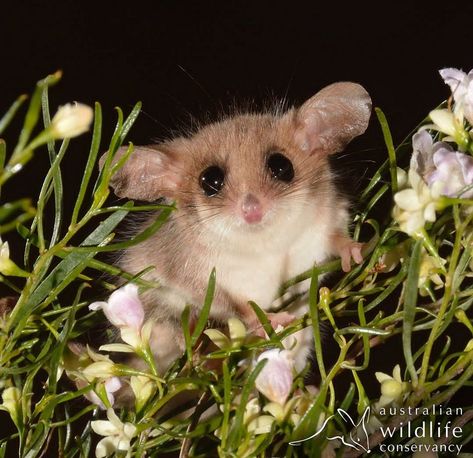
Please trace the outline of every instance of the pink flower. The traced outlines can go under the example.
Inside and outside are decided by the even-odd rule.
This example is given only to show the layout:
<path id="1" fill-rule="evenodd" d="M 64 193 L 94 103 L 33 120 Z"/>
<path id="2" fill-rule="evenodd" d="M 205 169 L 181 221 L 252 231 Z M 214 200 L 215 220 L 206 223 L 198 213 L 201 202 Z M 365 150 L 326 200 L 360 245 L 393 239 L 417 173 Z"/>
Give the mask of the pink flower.
<path id="1" fill-rule="evenodd" d="M 410 169 L 412 169 L 426 181 L 431 174 L 435 169 L 432 158 L 434 145 L 431 135 L 425 130 L 421 130 L 412 137 L 412 143 L 413 151 L 410 163 Z M 437 142 L 434 147 L 436 147 L 441 142 Z M 442 145 L 447 145 L 446 143 L 442 143 Z"/>
<path id="2" fill-rule="evenodd" d="M 455 113 L 462 119 L 464 115 L 468 121 L 473 125 L 473 69 L 467 74 L 460 70 L 452 68 L 445 68 L 439 72 L 445 83 L 450 87 L 455 103 Z"/>
<path id="3" fill-rule="evenodd" d="M 412 140 L 413 150 L 410 165 L 410 169 L 417 173 L 431 189 L 434 183 L 437 183 L 436 188 L 441 195 L 452 196 L 458 196 L 466 198 L 473 196 L 473 189 L 467 189 L 462 193 L 464 189 L 473 184 L 473 158 L 468 155 L 453 150 L 452 146 L 445 142 L 434 142 L 431 136 L 426 130 L 422 130 L 414 135 Z"/>
<path id="4" fill-rule="evenodd" d="M 89 305 L 89 310 L 95 310 L 102 309 L 108 320 L 116 327 L 129 327 L 139 331 L 143 325 L 144 317 L 144 313 L 143 306 L 138 295 L 138 287 L 132 283 L 127 285 L 114 291 L 107 302 L 95 302 Z"/>
<path id="5" fill-rule="evenodd" d="M 112 324 L 120 329 L 120 333 L 123 341 L 135 348 L 140 347 L 144 340 L 148 340 L 151 332 L 151 321 L 144 326 L 143 325 L 145 315 L 143 305 L 140 300 L 138 294 L 138 287 L 132 283 L 127 285 L 114 291 L 107 302 L 95 302 L 89 305 L 89 310 L 97 310 L 102 309 L 107 318 Z M 103 349 L 112 350 L 112 347 L 118 347 L 114 350 L 121 351 L 125 350 L 117 348 L 122 344 L 113 344 L 101 347 Z"/>
<path id="6" fill-rule="evenodd" d="M 103 382 L 107 398 L 111 406 L 113 406 L 115 401 L 113 393 L 117 392 L 122 386 L 119 378 L 114 376 L 107 379 Z M 84 394 L 84 395 L 89 401 L 98 406 L 101 410 L 106 410 L 107 408 L 102 401 L 95 391 L 92 390 Z M 76 380 L 76 384 L 79 389 L 83 388 L 89 384 L 83 380 L 80 379 Z"/>
<path id="7" fill-rule="evenodd" d="M 436 168 L 434 172 L 428 177 L 427 181 L 430 187 L 435 182 L 443 183 L 440 189 L 440 194 L 452 197 L 457 196 L 465 198 L 469 198 L 473 196 L 473 164 L 473 158 L 465 154 L 459 152 L 453 151 L 449 148 L 440 148 L 433 154 L 433 161 Z"/>
<path id="8" fill-rule="evenodd" d="M 290 356 L 290 352 L 286 350 L 272 349 L 263 353 L 258 357 L 257 362 L 267 359 L 268 361 L 256 379 L 255 385 L 258 390 L 271 401 L 276 402 L 282 405 L 286 402 L 292 387 L 294 362 Z"/>

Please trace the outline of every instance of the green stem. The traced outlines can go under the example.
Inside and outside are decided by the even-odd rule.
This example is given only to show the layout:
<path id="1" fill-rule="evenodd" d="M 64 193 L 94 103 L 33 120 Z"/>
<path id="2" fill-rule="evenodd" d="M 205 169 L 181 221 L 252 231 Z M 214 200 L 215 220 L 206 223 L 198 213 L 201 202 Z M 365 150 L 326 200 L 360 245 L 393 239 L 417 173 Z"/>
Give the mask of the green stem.
<path id="1" fill-rule="evenodd" d="M 452 285 L 453 279 L 461 249 L 461 243 L 463 232 L 463 227 L 459 226 L 457 229 L 448 272 L 446 276 L 444 293 L 439 311 L 435 322 L 429 335 L 422 361 L 418 384 L 420 390 L 423 386 L 425 384 L 429 368 L 430 359 L 432 352 L 434 343 L 440 328 L 441 328 L 443 318 L 448 308 L 452 294 Z"/>

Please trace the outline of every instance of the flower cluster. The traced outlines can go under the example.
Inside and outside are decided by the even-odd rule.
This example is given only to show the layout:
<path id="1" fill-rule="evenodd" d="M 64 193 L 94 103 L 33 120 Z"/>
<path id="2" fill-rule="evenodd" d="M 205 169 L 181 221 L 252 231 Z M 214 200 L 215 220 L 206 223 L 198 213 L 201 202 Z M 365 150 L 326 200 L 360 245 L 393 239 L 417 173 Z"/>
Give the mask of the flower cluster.
<path id="1" fill-rule="evenodd" d="M 395 204 L 393 215 L 401 230 L 412 236 L 420 236 L 425 224 L 436 220 L 436 211 L 440 210 L 447 204 L 443 196 L 454 198 L 471 198 L 473 194 L 473 141 L 473 70 L 468 74 L 456 69 L 442 69 L 440 73 L 446 84 L 450 85 L 454 104 L 446 108 L 434 110 L 429 115 L 433 123 L 422 127 L 412 140 L 413 152 L 408 173 L 398 169 L 398 185 L 400 189 L 394 196 Z"/>
<path id="2" fill-rule="evenodd" d="M 133 353 L 146 362 L 150 366 L 151 372 L 149 376 L 144 372 L 122 367 L 114 362 L 108 355 L 96 352 L 88 347 L 84 347 L 76 343 L 69 343 L 69 351 L 63 361 L 63 366 L 69 376 L 76 384 L 79 389 L 84 389 L 90 386 L 93 390 L 85 392 L 84 396 L 90 401 L 107 411 L 108 421 L 102 420 L 93 421 L 91 425 L 94 432 L 103 436 L 96 448 L 96 458 L 109 456 L 115 453 L 125 453 L 130 457 L 132 440 L 137 434 L 137 427 L 131 423 L 121 421 L 112 408 L 115 401 L 115 395 L 124 385 L 124 374 L 131 376 L 126 382 L 130 387 L 135 397 L 135 406 L 137 411 L 141 410 L 151 396 L 156 392 L 158 379 L 156 375 L 156 370 L 149 346 L 153 324 L 151 320 L 145 321 L 145 315 L 143 305 L 138 294 L 138 287 L 133 284 L 127 284 L 113 292 L 107 301 L 94 302 L 88 306 L 91 311 L 102 310 L 111 324 L 118 328 L 121 338 L 126 343 L 114 343 L 101 346 L 99 350 L 117 352 Z"/>

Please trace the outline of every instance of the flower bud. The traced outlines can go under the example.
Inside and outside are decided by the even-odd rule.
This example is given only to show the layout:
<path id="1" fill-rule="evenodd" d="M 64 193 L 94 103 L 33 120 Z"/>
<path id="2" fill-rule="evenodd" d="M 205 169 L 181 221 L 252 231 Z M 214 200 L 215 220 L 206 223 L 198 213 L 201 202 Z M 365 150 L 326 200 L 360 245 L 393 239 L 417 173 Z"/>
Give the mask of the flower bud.
<path id="1" fill-rule="evenodd" d="M 156 387 L 156 383 L 148 377 L 142 376 L 132 376 L 130 379 L 130 385 L 135 396 L 136 402 L 136 407 L 137 411 L 141 410 L 141 409 L 151 396 L 155 393 Z"/>
<path id="2" fill-rule="evenodd" d="M 138 287 L 131 283 L 114 291 L 107 302 L 95 302 L 89 306 L 89 310 L 95 310 L 102 309 L 108 320 L 115 326 L 121 328 L 125 327 L 140 331 L 144 320 L 144 309 L 138 295 Z"/>
<path id="3" fill-rule="evenodd" d="M 453 137 L 456 135 L 456 129 L 455 120 L 454 116 L 452 112 L 446 109 L 437 109 L 430 112 L 429 115 L 431 119 L 440 131 L 449 135 Z"/>
<path id="4" fill-rule="evenodd" d="M 88 379 L 86 380 L 92 381 L 97 378 L 106 379 L 114 375 L 114 363 L 111 361 L 98 361 L 91 364 L 84 369 L 83 368 L 82 374 Z"/>
<path id="5" fill-rule="evenodd" d="M 10 253 L 9 246 L 8 242 L 3 242 L 0 236 L 0 273 L 4 275 L 9 276 L 27 277 L 29 276 L 28 272 L 24 271 L 13 262 L 10 258 Z"/>
<path id="6" fill-rule="evenodd" d="M 74 104 L 67 104 L 59 108 L 51 121 L 50 130 L 54 138 L 58 139 L 75 137 L 89 130 L 89 128 L 93 118 L 93 112 L 92 108 L 86 105 L 75 102 Z"/>

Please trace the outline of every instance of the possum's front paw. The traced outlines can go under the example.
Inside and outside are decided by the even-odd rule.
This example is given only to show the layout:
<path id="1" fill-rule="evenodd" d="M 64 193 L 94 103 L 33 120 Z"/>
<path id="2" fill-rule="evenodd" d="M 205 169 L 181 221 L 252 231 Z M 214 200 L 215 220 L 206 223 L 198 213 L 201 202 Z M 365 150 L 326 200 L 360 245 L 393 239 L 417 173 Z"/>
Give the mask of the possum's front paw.
<path id="1" fill-rule="evenodd" d="M 267 313 L 267 317 L 269 320 L 273 329 L 277 329 L 278 326 L 282 326 L 285 327 L 294 321 L 296 318 L 295 316 L 287 312 L 278 312 L 276 313 Z"/>
<path id="2" fill-rule="evenodd" d="M 363 243 L 356 242 L 346 236 L 337 234 L 332 237 L 336 252 L 337 252 L 341 259 L 341 264 L 343 272 L 349 272 L 351 269 L 351 264 L 352 258 L 355 263 L 360 264 L 363 262 L 363 257 L 361 252 L 364 245 Z"/>
<path id="3" fill-rule="evenodd" d="M 280 326 L 286 327 L 288 325 L 296 319 L 296 317 L 292 315 L 287 312 L 278 312 L 276 313 L 267 313 L 267 317 L 271 324 L 272 328 L 276 330 Z M 254 333 L 254 334 L 263 338 L 267 338 L 265 331 L 260 322 L 256 319 L 252 324 L 254 325 L 250 327 L 250 331 Z"/>

